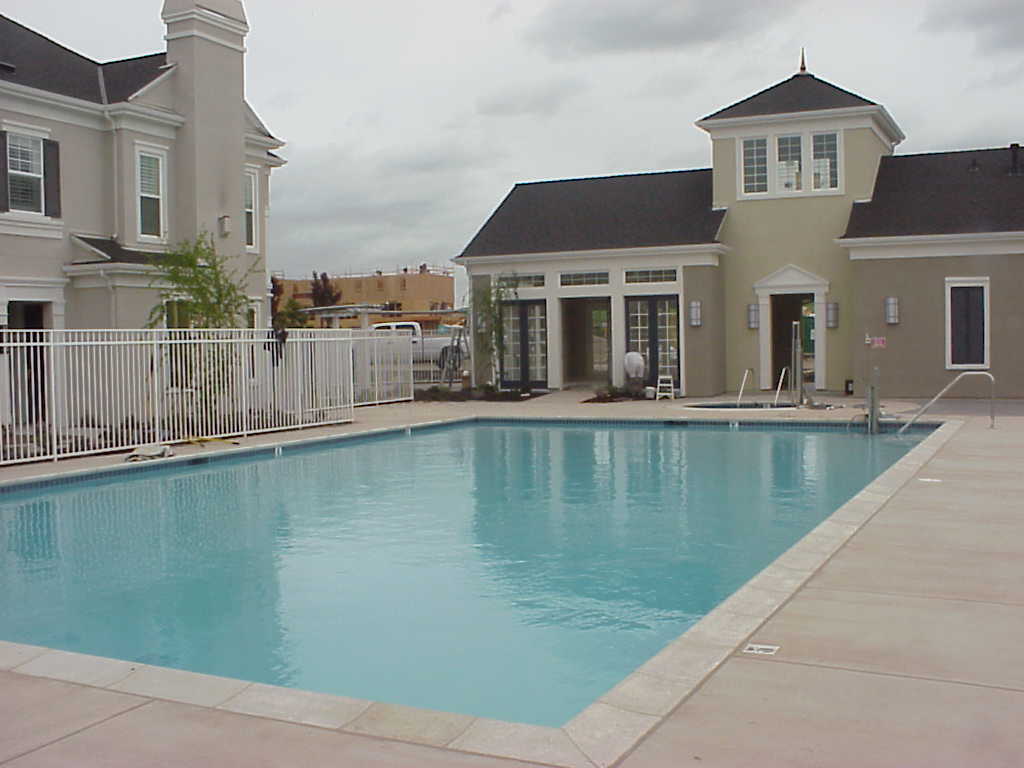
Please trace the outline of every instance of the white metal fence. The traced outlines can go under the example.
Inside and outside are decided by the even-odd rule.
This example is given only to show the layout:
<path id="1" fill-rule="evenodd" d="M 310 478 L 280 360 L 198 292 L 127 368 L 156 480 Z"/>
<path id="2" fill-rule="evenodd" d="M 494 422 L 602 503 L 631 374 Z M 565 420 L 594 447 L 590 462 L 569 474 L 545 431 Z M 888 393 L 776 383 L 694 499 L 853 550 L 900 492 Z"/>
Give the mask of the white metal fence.
<path id="1" fill-rule="evenodd" d="M 470 351 L 467 338 L 454 329 L 440 331 L 424 330 L 421 339 L 413 339 L 413 376 L 415 384 L 432 384 L 452 382 L 461 382 L 463 370 L 469 365 Z"/>
<path id="2" fill-rule="evenodd" d="M 186 330 L 78 330 L 0 331 L 0 464 L 60 458 L 161 443 L 233 436 L 353 421 L 354 406 L 413 399 L 411 336 L 402 333 L 341 330 L 292 330 L 279 336 L 268 330 Z"/>

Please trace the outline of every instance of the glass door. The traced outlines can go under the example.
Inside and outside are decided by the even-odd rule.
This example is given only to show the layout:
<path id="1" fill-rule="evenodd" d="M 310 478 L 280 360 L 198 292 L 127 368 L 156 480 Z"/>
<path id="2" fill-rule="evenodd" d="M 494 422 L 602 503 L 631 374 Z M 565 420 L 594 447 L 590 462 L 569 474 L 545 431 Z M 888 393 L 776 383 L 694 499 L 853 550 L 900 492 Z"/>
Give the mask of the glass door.
<path id="1" fill-rule="evenodd" d="M 650 386 L 656 385 L 658 376 L 671 376 L 675 388 L 679 387 L 678 320 L 678 296 L 668 296 L 630 297 L 626 299 L 627 339 L 627 351 L 638 351 L 645 360 L 645 381 Z"/>
<path id="2" fill-rule="evenodd" d="M 502 389 L 547 388 L 547 342 L 546 303 L 542 301 L 505 302 L 502 306 L 502 331 L 503 337 L 500 378 Z"/>

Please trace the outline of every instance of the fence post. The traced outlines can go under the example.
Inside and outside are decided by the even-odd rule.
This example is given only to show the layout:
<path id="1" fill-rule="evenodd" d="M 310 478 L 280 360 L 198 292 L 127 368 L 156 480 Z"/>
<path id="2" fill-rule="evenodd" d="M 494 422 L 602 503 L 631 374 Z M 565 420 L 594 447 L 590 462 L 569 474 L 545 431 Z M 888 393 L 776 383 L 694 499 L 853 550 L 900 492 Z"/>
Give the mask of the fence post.
<path id="1" fill-rule="evenodd" d="M 53 461 L 57 461 L 59 457 L 57 420 L 56 415 L 58 411 L 56 397 L 56 370 L 54 348 L 54 336 L 55 330 L 43 331 L 48 339 L 49 360 L 45 368 L 48 381 L 48 414 L 50 422 L 50 430 L 51 448 L 53 456 Z"/>

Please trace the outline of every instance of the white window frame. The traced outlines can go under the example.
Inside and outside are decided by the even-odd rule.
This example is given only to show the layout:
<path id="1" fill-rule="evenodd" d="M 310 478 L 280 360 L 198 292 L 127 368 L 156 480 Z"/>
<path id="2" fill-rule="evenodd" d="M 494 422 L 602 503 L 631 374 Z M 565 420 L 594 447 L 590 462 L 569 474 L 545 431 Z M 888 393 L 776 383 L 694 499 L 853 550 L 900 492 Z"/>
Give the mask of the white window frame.
<path id="1" fill-rule="evenodd" d="M 845 168 L 843 160 L 843 130 L 839 128 L 833 129 L 809 126 L 799 130 L 781 130 L 767 134 L 751 134 L 737 137 L 735 146 L 736 168 L 736 196 L 739 200 L 787 198 L 809 196 L 845 195 Z M 813 136 L 835 134 L 837 151 L 837 187 L 813 188 Z M 743 146 L 747 140 L 765 140 L 767 145 L 767 192 L 745 192 L 744 183 Z M 801 137 L 801 190 L 786 190 L 781 188 L 778 171 L 778 140 L 783 137 Z"/>
<path id="2" fill-rule="evenodd" d="M 990 277 L 945 277 L 945 365 L 947 370 L 989 370 L 991 363 L 991 323 L 990 300 Z M 981 287 L 983 292 L 984 334 L 984 359 L 982 363 L 965 363 L 953 364 L 952 359 L 952 328 L 951 289 L 957 287 Z"/>
<path id="3" fill-rule="evenodd" d="M 20 208 L 15 208 L 9 203 L 9 210 L 17 214 L 24 214 L 28 216 L 45 216 L 46 204 L 46 174 L 44 140 L 41 136 L 15 131 L 8 131 L 7 140 L 7 154 L 2 161 L 7 165 L 8 175 L 8 196 L 10 196 L 10 178 L 15 175 L 31 178 L 37 178 L 39 182 L 39 210 L 28 210 Z M 10 163 L 10 142 L 13 137 L 38 143 L 39 153 L 39 162 L 40 172 L 37 174 L 29 172 L 12 170 Z"/>
<path id="4" fill-rule="evenodd" d="M 166 244 L 169 228 L 167 218 L 167 148 L 162 146 L 136 142 L 135 149 L 135 217 L 137 242 Z M 143 234 L 141 228 L 142 223 L 141 218 L 142 213 L 141 206 L 142 189 L 141 180 L 141 158 L 144 154 L 158 159 L 160 163 L 160 173 L 159 178 L 160 190 L 159 205 L 160 227 L 160 235 Z"/>
<path id="5" fill-rule="evenodd" d="M 246 239 L 246 250 L 251 253 L 259 251 L 260 237 L 260 224 L 259 220 L 260 200 L 259 188 L 260 182 L 259 170 L 257 166 L 246 166 L 243 179 L 251 185 L 252 193 L 252 209 L 245 208 L 245 201 L 243 196 L 243 230 L 246 225 L 246 218 L 251 212 L 253 225 L 253 241 L 250 245 Z M 243 236 L 247 238 L 247 230 Z"/>
<path id="6" fill-rule="evenodd" d="M 841 141 L 842 131 L 836 130 L 821 130 L 809 132 L 810 145 L 806 154 L 809 160 L 807 179 L 810 178 L 810 191 L 818 193 L 832 193 L 836 192 L 842 188 L 842 178 L 841 159 L 842 155 L 841 146 Z M 828 186 L 822 187 L 814 187 L 814 148 L 813 146 L 815 137 L 833 135 L 836 135 L 836 169 L 837 183 L 835 187 Z"/>
<path id="7" fill-rule="evenodd" d="M 622 278 L 623 285 L 627 287 L 655 285 L 675 284 L 679 282 L 679 267 L 630 267 L 623 269 Z M 668 280 L 660 280 L 628 281 L 628 273 L 639 272 L 664 272 L 671 271 L 675 272 L 675 278 Z"/>
<path id="8" fill-rule="evenodd" d="M 773 186 L 772 180 L 773 176 L 772 163 L 773 152 L 771 148 L 772 142 L 772 137 L 767 135 L 756 135 L 739 138 L 737 142 L 738 190 L 740 196 L 753 198 L 767 196 L 772 192 Z M 765 141 L 766 161 L 766 187 L 765 191 L 746 192 L 745 185 L 745 157 L 744 146 L 747 141 L 759 141 Z"/>

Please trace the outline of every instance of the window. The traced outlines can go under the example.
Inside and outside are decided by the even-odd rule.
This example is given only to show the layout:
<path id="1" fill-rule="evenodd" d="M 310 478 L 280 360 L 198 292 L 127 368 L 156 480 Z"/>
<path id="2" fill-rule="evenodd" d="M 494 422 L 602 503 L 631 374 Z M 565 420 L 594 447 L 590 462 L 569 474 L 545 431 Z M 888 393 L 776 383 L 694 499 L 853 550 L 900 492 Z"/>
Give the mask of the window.
<path id="1" fill-rule="evenodd" d="M 609 281 L 609 273 L 606 271 L 602 272 L 570 272 L 561 274 L 561 286 L 607 285 Z"/>
<path id="2" fill-rule="evenodd" d="M 836 133 L 814 134 L 812 138 L 813 144 L 812 169 L 813 177 L 813 186 L 814 190 L 833 189 L 838 189 L 838 137 Z"/>
<path id="3" fill-rule="evenodd" d="M 767 139 L 744 139 L 743 144 L 743 189 L 746 194 L 767 192 L 768 188 L 767 168 Z"/>
<path id="4" fill-rule="evenodd" d="M 544 274 L 527 274 L 525 275 L 514 274 L 510 275 L 503 275 L 498 277 L 498 284 L 503 287 L 510 288 L 544 287 L 545 283 L 545 278 Z"/>
<path id="5" fill-rule="evenodd" d="M 43 140 L 39 138 L 14 134 L 8 134 L 7 141 L 8 185 L 10 210 L 43 213 Z"/>
<path id="6" fill-rule="evenodd" d="M 777 170 L 778 188 L 782 191 L 799 191 L 803 188 L 802 181 L 802 159 L 801 136 L 780 136 L 777 140 Z"/>
<path id="7" fill-rule="evenodd" d="M 257 176 L 255 172 L 246 172 L 244 176 L 243 185 L 243 192 L 245 228 L 245 242 L 247 247 L 252 248 L 256 248 L 256 204 L 257 192 L 256 194 Z"/>
<path id="8" fill-rule="evenodd" d="M 139 233 L 140 237 L 163 238 L 165 229 L 164 214 L 164 157 L 159 154 L 142 151 L 137 154 L 138 180 L 138 195 Z"/>
<path id="9" fill-rule="evenodd" d="M 184 300 L 166 300 L 164 303 L 165 312 L 164 319 L 164 326 L 169 329 L 181 329 L 190 328 L 192 324 L 191 317 L 191 307 L 190 303 Z"/>
<path id="10" fill-rule="evenodd" d="M 989 307 L 989 277 L 973 278 L 946 278 L 946 368 L 952 369 L 990 368 L 989 347 L 990 332 L 988 323 Z"/>
<path id="11" fill-rule="evenodd" d="M 631 270 L 626 270 L 625 275 L 625 283 L 638 283 L 675 282 L 677 279 L 677 271 L 673 268 L 667 268 L 665 269 Z"/>

